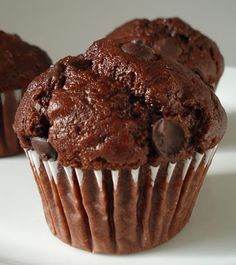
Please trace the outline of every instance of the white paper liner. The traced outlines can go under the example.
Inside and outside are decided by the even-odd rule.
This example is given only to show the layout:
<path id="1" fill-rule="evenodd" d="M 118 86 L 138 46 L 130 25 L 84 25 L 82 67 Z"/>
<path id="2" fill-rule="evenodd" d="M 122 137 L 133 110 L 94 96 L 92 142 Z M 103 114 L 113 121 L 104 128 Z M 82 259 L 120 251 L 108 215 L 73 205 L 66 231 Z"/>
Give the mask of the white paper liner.
<path id="1" fill-rule="evenodd" d="M 34 150 L 25 150 L 26 154 L 30 161 L 41 195 L 47 221 L 52 232 L 64 242 L 79 248 L 99 253 L 130 253 L 157 246 L 168 240 L 179 232 L 189 220 L 194 205 L 203 180 L 217 147 L 202 154 L 196 152 L 192 158 L 174 163 L 164 163 L 156 167 L 146 165 L 136 169 L 130 170 L 95 171 L 69 167 L 63 167 L 56 161 L 43 161 Z"/>
<path id="2" fill-rule="evenodd" d="M 196 172 L 204 157 L 204 164 L 206 168 L 209 166 L 216 150 L 217 146 L 211 149 L 210 149 L 203 154 L 196 152 L 194 164 L 194 170 Z M 57 183 L 58 173 L 58 161 L 53 161 L 47 160 L 49 161 L 43 161 L 43 163 L 47 172 L 49 179 L 54 179 L 55 183 Z M 39 156 L 36 151 L 30 150 L 27 151 L 25 150 L 30 160 L 32 165 L 35 169 L 39 175 L 40 160 Z M 168 163 L 167 173 L 166 178 L 166 182 L 169 183 L 173 175 L 177 163 Z M 184 180 L 191 165 L 193 159 L 191 158 L 183 161 L 184 164 L 182 172 L 182 179 Z M 102 190 L 103 175 L 101 170 L 95 170 L 94 173 L 97 181 L 98 187 Z M 117 188 L 119 176 L 119 170 L 111 170 L 114 190 L 118 189 Z M 152 185 L 154 185 L 160 166 L 154 167 L 150 165 L 151 173 Z M 72 179 L 73 168 L 69 167 L 64 167 L 65 172 L 69 182 L 71 185 L 73 184 Z M 82 170 L 78 168 L 74 168 L 79 184 L 82 185 L 83 179 L 83 174 Z M 134 183 L 137 183 L 139 178 L 140 168 L 131 170 Z"/>

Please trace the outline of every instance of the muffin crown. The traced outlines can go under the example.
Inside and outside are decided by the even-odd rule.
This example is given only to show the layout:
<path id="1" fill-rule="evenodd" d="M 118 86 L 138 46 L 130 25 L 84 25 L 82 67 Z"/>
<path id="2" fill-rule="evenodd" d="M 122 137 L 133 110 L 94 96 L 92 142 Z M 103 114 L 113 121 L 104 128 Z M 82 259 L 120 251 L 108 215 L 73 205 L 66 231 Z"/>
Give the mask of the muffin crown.
<path id="1" fill-rule="evenodd" d="M 90 47 L 85 56 L 67 57 L 61 60 L 38 77 L 30 84 L 17 112 L 14 127 L 23 147 L 35 149 L 45 159 L 54 159 L 58 156 L 58 162 L 64 166 L 71 166 L 86 169 L 106 169 L 135 168 L 146 163 L 155 165 L 164 161 L 177 161 L 189 157 L 196 151 L 202 152 L 216 145 L 225 133 L 226 115 L 218 99 L 209 86 L 203 83 L 201 79 L 186 68 L 162 54 L 157 53 L 139 42 L 123 42 L 123 40 L 113 40 L 103 39 L 96 42 Z"/>
<path id="2" fill-rule="evenodd" d="M 0 92 L 4 92 L 9 90 L 22 89 L 26 89 L 27 85 L 31 82 L 33 78 L 50 66 L 51 61 L 47 54 L 44 51 L 37 47 L 29 44 L 23 41 L 19 36 L 14 34 L 10 34 L 0 31 Z"/>

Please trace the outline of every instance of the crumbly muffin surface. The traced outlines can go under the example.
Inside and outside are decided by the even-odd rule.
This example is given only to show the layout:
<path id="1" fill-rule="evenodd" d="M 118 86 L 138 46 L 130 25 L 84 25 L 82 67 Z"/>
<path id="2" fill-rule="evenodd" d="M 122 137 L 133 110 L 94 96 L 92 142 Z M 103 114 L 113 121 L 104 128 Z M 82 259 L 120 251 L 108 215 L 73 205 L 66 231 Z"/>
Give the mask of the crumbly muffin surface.
<path id="1" fill-rule="evenodd" d="M 216 145 L 222 137 L 225 131 L 226 117 L 224 110 L 212 89 L 208 86 L 196 75 L 182 65 L 138 42 L 125 42 L 121 40 L 114 40 L 102 39 L 91 46 L 85 55 L 64 58 L 38 77 L 30 84 L 17 112 L 14 127 L 21 143 L 24 148 L 33 148 L 41 152 L 46 159 L 53 159 L 57 157 L 60 164 L 64 166 L 71 166 L 86 169 L 107 169 L 136 168 L 146 163 L 154 165 L 164 161 L 177 161 L 189 157 L 196 151 L 202 152 Z"/>

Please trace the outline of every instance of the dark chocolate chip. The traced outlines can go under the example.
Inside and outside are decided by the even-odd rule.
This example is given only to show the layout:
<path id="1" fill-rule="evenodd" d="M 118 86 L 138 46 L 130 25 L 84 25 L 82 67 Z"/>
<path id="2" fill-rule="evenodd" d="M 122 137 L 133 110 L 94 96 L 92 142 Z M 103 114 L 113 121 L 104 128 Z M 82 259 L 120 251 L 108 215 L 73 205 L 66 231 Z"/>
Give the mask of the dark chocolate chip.
<path id="1" fill-rule="evenodd" d="M 179 37 L 182 42 L 186 44 L 188 44 L 189 40 L 189 36 L 181 34 L 179 34 Z"/>
<path id="2" fill-rule="evenodd" d="M 138 41 L 134 41 L 136 42 L 131 42 L 123 44 L 121 47 L 122 51 L 129 54 L 134 55 L 138 57 L 143 59 L 144 60 L 151 60 L 156 58 L 154 53 L 153 53 L 151 48 L 145 45 Z"/>
<path id="3" fill-rule="evenodd" d="M 158 42 L 154 45 L 154 49 L 162 53 L 164 53 L 168 55 L 168 56 L 172 56 L 176 58 L 180 56 L 182 53 L 183 52 L 181 46 L 180 48 L 180 44 L 175 40 L 171 38 L 169 39 L 163 39 Z"/>
<path id="4" fill-rule="evenodd" d="M 178 124 L 166 119 L 162 118 L 154 124 L 152 133 L 153 141 L 156 147 L 160 153 L 166 156 L 170 156 L 176 154 L 180 152 L 184 145 L 184 132 L 181 126 Z"/>
<path id="5" fill-rule="evenodd" d="M 85 59 L 82 55 L 78 55 L 80 56 L 77 56 L 76 60 L 73 62 L 72 63 L 76 68 L 81 70 L 85 70 L 91 67 L 92 65 L 92 61 L 90 60 Z"/>
<path id="6" fill-rule="evenodd" d="M 52 144 L 48 143 L 46 138 L 37 137 L 33 137 L 32 139 L 31 137 L 31 144 L 33 148 L 39 155 L 44 161 L 50 160 L 54 160 L 53 161 L 57 159 L 57 153 L 51 145 Z"/>

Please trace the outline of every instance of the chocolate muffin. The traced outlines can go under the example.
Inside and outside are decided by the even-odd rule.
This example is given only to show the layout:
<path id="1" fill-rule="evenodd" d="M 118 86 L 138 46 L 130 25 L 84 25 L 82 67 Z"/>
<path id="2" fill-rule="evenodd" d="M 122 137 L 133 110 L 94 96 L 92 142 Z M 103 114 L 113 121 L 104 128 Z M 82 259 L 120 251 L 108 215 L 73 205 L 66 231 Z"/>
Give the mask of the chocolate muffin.
<path id="1" fill-rule="evenodd" d="M 20 147 L 16 136 L 12 128 L 14 120 L 15 113 L 22 95 L 26 89 L 28 84 L 33 80 L 33 78 L 48 68 L 51 63 L 50 59 L 46 53 L 40 49 L 25 42 L 18 36 L 0 31 L 0 157 L 14 155 L 20 153 L 22 149 Z"/>
<path id="2" fill-rule="evenodd" d="M 65 57 L 31 82 L 21 102 L 16 114 L 14 128 L 30 162 L 42 199 L 45 215 L 51 231 L 64 242 L 81 249 L 101 253 L 112 253 L 119 254 L 136 252 L 154 247 L 168 240 L 181 230 L 189 219 L 200 188 L 217 146 L 224 134 L 226 123 L 226 115 L 217 97 L 209 86 L 204 83 L 201 78 L 185 67 L 164 54 L 160 54 L 141 43 L 125 42 L 121 40 L 104 39 L 94 43 L 85 54 L 74 57 Z"/>
<path id="3" fill-rule="evenodd" d="M 218 82 L 224 70 L 224 60 L 215 42 L 210 39 L 196 30 L 179 18 L 159 18 L 151 21 L 146 19 L 137 19 L 130 21 L 119 27 L 109 34 L 106 38 L 113 39 L 123 39 L 127 41 L 140 41 L 144 44 L 147 45 L 157 52 L 162 52 L 176 60 L 187 67 L 200 76 L 205 83 L 210 85 L 215 90 Z"/>

